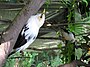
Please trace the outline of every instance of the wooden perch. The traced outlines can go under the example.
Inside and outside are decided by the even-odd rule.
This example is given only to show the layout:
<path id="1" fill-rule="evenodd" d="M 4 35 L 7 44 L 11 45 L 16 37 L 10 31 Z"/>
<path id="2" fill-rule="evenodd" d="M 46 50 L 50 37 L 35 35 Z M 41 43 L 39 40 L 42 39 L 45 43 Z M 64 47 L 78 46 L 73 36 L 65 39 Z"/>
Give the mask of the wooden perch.
<path id="1" fill-rule="evenodd" d="M 6 59 L 8 55 L 13 48 L 14 45 L 21 30 L 24 25 L 28 19 L 31 15 L 36 13 L 44 3 L 46 1 L 44 0 L 30 0 L 30 3 L 29 1 L 27 5 L 26 3 L 26 5 L 21 11 L 18 16 L 14 19 L 13 23 L 5 33 L 4 31 L 4 35 L 1 37 L 5 40 L 3 41 L 2 42 L 0 46 L 0 67 L 2 67 L 5 62 Z"/>

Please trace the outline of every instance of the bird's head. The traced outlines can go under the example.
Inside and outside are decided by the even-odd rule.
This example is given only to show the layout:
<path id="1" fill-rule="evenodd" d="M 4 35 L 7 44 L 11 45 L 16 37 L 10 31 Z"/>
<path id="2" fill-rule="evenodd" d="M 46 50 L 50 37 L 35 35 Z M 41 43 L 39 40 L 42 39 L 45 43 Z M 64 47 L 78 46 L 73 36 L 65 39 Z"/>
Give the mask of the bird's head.
<path id="1" fill-rule="evenodd" d="M 42 13 L 38 14 L 38 22 L 39 20 L 38 25 L 40 27 L 44 24 L 45 18 L 45 8 Z"/>

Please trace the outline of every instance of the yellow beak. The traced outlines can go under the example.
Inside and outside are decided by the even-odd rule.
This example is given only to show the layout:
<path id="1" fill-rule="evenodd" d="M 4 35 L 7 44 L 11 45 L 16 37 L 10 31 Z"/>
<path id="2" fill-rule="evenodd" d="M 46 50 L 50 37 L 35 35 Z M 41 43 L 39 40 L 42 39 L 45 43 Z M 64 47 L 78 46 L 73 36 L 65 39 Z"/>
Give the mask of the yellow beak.
<path id="1" fill-rule="evenodd" d="M 45 14 L 45 8 L 43 11 L 43 14 Z"/>

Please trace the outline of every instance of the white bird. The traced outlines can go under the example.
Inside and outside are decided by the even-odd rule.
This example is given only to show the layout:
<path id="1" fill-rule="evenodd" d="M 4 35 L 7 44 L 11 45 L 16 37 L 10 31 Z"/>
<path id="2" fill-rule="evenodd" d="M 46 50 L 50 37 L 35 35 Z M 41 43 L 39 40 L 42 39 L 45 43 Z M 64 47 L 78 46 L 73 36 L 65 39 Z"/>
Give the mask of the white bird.
<path id="1" fill-rule="evenodd" d="M 27 47 L 28 49 L 28 46 L 32 44 L 35 40 L 39 32 L 40 27 L 44 24 L 45 18 L 45 8 L 43 12 L 44 13 L 42 13 L 35 15 L 31 16 L 28 20 L 26 24 L 24 26 L 20 34 L 19 35 L 19 36 L 14 47 L 12 48 L 16 50 L 13 52 L 12 51 L 10 55 L 18 51 L 22 51 L 26 49 Z"/>

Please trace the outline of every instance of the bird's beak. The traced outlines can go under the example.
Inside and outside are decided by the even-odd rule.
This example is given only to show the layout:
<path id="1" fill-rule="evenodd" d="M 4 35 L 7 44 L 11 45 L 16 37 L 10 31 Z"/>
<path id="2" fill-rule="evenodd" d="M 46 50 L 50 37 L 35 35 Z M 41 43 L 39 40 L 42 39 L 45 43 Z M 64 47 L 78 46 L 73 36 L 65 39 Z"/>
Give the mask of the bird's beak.
<path id="1" fill-rule="evenodd" d="M 45 16 L 45 9 L 44 9 L 40 17 L 41 19 L 44 14 Z"/>
<path id="2" fill-rule="evenodd" d="M 45 14 L 45 8 L 43 11 L 43 14 Z"/>

